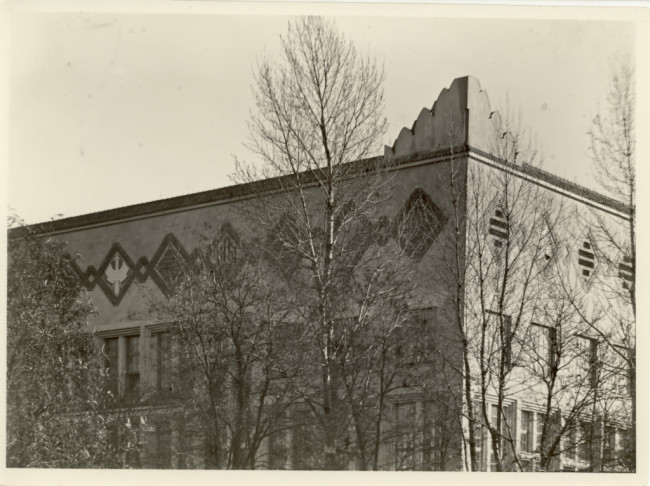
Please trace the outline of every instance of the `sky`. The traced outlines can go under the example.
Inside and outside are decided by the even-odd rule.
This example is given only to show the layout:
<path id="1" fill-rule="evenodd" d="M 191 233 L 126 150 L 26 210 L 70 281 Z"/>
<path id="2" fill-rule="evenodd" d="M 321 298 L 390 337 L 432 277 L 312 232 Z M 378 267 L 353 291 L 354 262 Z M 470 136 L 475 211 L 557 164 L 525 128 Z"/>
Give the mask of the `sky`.
<path id="1" fill-rule="evenodd" d="M 227 15 L 181 8 L 173 12 L 111 12 L 15 11 L 11 14 L 8 54 L 9 80 L 7 205 L 26 222 L 33 223 L 227 186 L 234 168 L 234 156 L 252 161 L 245 147 L 248 120 L 254 116 L 251 86 L 256 63 L 264 52 L 274 56 L 290 17 L 250 5 L 244 10 L 231 9 Z M 515 112 L 534 135 L 546 170 L 589 187 L 596 187 L 588 151 L 588 131 L 593 116 L 603 108 L 614 64 L 623 58 L 635 59 L 635 23 L 599 16 L 605 20 L 562 20 L 537 18 L 492 10 L 481 16 L 465 11 L 399 9 L 389 16 L 384 9 L 356 9 L 353 16 L 341 6 L 335 19 L 339 28 L 359 49 L 385 67 L 385 113 L 389 124 L 385 144 L 391 145 L 403 126 L 410 127 L 423 107 L 431 108 L 440 91 L 458 77 L 472 74 L 488 93 L 493 109 Z M 376 155 L 383 154 L 383 146 L 377 146 Z"/>

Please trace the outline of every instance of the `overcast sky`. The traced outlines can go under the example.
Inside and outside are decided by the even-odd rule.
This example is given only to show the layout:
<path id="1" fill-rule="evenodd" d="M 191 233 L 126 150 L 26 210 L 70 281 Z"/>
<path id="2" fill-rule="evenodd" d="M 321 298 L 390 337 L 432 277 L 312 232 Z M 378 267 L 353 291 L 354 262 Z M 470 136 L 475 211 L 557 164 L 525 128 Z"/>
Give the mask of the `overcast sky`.
<path id="1" fill-rule="evenodd" d="M 250 158 L 242 146 L 247 133 L 246 122 L 252 109 L 251 80 L 256 61 L 265 50 L 274 53 L 288 22 L 287 16 L 130 13 L 14 13 L 11 19 L 8 205 L 29 223 L 47 220 L 58 214 L 70 216 L 230 185 L 234 155 Z M 446 18 L 437 16 L 394 17 L 338 17 L 338 25 L 360 48 L 386 66 L 385 99 L 389 128 L 385 143 L 391 145 L 404 125 L 410 128 L 422 107 L 430 108 L 440 92 L 457 77 L 473 74 L 487 91 L 494 109 L 504 108 L 506 100 L 535 134 L 547 170 L 594 188 L 588 155 L 590 119 L 604 103 L 614 61 L 627 57 L 634 59 L 635 32 L 633 23 L 614 21 Z"/>

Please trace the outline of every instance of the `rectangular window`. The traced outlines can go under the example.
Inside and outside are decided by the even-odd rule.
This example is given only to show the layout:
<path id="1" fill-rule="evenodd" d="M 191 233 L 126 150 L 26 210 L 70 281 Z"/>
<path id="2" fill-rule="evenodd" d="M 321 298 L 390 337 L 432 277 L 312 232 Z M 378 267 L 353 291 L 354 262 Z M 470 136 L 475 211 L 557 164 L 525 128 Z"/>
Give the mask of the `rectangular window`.
<path id="1" fill-rule="evenodd" d="M 552 368 L 555 364 L 555 359 L 557 344 L 557 334 L 556 329 L 538 324 L 532 324 L 532 335 L 531 344 L 533 347 L 531 350 L 533 359 L 538 361 L 545 375 L 548 376 Z"/>
<path id="2" fill-rule="evenodd" d="M 577 361 L 579 369 L 578 370 L 579 375 L 585 379 L 584 386 L 589 386 L 592 388 L 596 388 L 598 384 L 598 341 L 594 338 L 583 336 L 577 336 L 578 343 L 577 347 L 579 355 L 579 359 Z"/>
<path id="3" fill-rule="evenodd" d="M 490 320 L 490 325 L 494 326 L 496 335 L 501 337 L 502 342 L 500 343 L 504 353 L 503 358 L 506 369 L 512 367 L 512 338 L 513 340 L 512 331 L 512 320 L 511 316 L 492 311 L 487 311 L 486 319 Z"/>
<path id="4" fill-rule="evenodd" d="M 611 467 L 614 463 L 616 456 L 616 428 L 608 424 L 605 428 L 605 433 L 603 449 L 603 461 L 606 468 Z"/>
<path id="5" fill-rule="evenodd" d="M 633 381 L 632 370 L 627 358 L 630 356 L 629 350 L 623 346 L 614 346 L 614 349 L 612 353 L 612 372 L 617 393 L 621 396 L 626 396 L 631 395 L 632 391 L 631 389 Z"/>
<path id="6" fill-rule="evenodd" d="M 418 436 L 421 428 L 417 426 L 417 413 L 416 402 L 395 403 L 395 438 L 396 460 L 398 470 L 412 470 L 416 468 L 419 463 L 418 454 L 420 451 Z"/>
<path id="7" fill-rule="evenodd" d="M 479 402 L 474 402 L 474 432 L 475 436 L 476 450 L 478 465 L 478 470 L 483 472 L 485 465 L 485 461 L 484 456 L 485 452 L 483 447 L 484 441 L 485 428 L 483 427 L 481 417 L 481 408 Z"/>
<path id="8" fill-rule="evenodd" d="M 140 353 L 139 348 L 140 342 L 138 334 L 131 336 L 126 336 L 125 340 L 126 358 L 125 383 L 125 396 L 132 398 L 139 398 L 140 370 Z"/>
<path id="9" fill-rule="evenodd" d="M 155 334 L 157 355 L 156 357 L 157 373 L 157 388 L 160 393 L 172 393 L 172 341 L 173 335 L 169 332 L 160 332 Z"/>
<path id="10" fill-rule="evenodd" d="M 104 339 L 104 344 L 105 366 L 108 370 L 109 388 L 114 397 L 118 397 L 119 391 L 119 338 L 116 337 L 112 338 Z"/>
<path id="11" fill-rule="evenodd" d="M 276 431 L 269 436 L 269 469 L 285 469 L 288 456 L 288 452 L 286 442 L 286 434 L 282 431 Z"/>
<path id="12" fill-rule="evenodd" d="M 313 440 L 314 438 L 314 418 L 309 410 L 292 410 L 291 417 L 292 426 L 291 431 L 291 469 L 296 470 L 305 470 L 314 469 L 315 465 L 314 457 L 320 457 L 320 445 L 314 444 Z"/>
<path id="13" fill-rule="evenodd" d="M 533 446 L 533 422 L 534 416 L 533 412 L 527 411 L 522 411 L 521 426 L 521 436 L 520 445 L 522 452 L 532 452 Z"/>
<path id="14" fill-rule="evenodd" d="M 492 428 L 497 428 L 498 420 L 498 416 L 499 414 L 497 405 L 491 405 L 491 414 L 490 419 Z M 491 467 L 491 471 L 496 471 L 497 465 L 496 456 L 494 453 L 494 448 L 490 440 L 489 442 L 490 446 L 489 448 L 491 459 L 490 463 Z"/>
<path id="15" fill-rule="evenodd" d="M 538 451 L 541 450 L 542 444 L 542 438 L 544 426 L 544 423 L 546 419 L 546 415 L 541 413 L 537 413 L 536 416 L 537 421 L 536 448 Z"/>
<path id="16" fill-rule="evenodd" d="M 591 442 L 591 424 L 586 422 L 582 422 L 580 428 L 580 435 L 578 447 L 578 459 L 584 462 L 588 462 L 590 458 Z"/>

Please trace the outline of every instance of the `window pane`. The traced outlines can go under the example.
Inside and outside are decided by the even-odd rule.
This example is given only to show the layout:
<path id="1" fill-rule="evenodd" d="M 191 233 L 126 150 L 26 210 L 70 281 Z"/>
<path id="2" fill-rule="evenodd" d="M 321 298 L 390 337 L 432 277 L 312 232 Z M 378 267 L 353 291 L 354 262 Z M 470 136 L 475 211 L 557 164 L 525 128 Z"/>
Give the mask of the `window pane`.
<path id="1" fill-rule="evenodd" d="M 105 367 L 108 368 L 109 380 L 109 387 L 114 396 L 117 396 L 118 392 L 119 374 L 119 338 L 110 338 L 104 340 Z"/>
<path id="2" fill-rule="evenodd" d="M 156 334 L 157 354 L 157 384 L 159 391 L 170 393 L 172 390 L 172 386 L 171 382 L 172 376 L 172 335 L 168 332 Z"/>
<path id="3" fill-rule="evenodd" d="M 538 413 L 537 416 L 537 436 L 536 445 L 537 449 L 541 449 L 542 444 L 541 439 L 542 441 L 542 436 L 544 425 L 546 418 L 545 414 Z"/>
<path id="4" fill-rule="evenodd" d="M 125 395 L 132 397 L 139 397 L 139 381 L 140 377 L 139 368 L 139 336 L 127 336 L 125 344 L 126 350 L 126 364 L 125 387 Z"/>
<path id="5" fill-rule="evenodd" d="M 135 372 L 139 372 L 139 336 L 126 336 L 126 369 L 127 373 Z"/>

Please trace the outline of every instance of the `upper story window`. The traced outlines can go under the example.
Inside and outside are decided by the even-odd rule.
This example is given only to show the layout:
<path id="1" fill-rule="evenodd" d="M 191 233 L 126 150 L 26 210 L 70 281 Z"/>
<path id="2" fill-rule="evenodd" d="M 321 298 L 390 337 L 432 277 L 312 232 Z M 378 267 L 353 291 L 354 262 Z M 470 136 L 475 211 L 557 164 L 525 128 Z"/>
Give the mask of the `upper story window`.
<path id="1" fill-rule="evenodd" d="M 534 420 L 534 412 L 522 410 L 521 415 L 521 425 L 520 446 L 522 452 L 533 452 L 533 442 Z"/>
<path id="2" fill-rule="evenodd" d="M 108 370 L 109 389 L 115 398 L 119 395 L 119 379 L 120 375 L 119 366 L 119 337 L 104 339 L 104 344 L 105 366 Z"/>
<path id="3" fill-rule="evenodd" d="M 555 358 L 557 346 L 557 329 L 533 323 L 531 327 L 531 347 L 532 357 L 542 368 L 545 375 L 548 375 L 555 364 Z"/>
<path id="4" fill-rule="evenodd" d="M 632 388 L 634 381 L 633 370 L 629 363 L 629 358 L 630 354 L 629 349 L 623 346 L 615 345 L 611 357 L 612 375 L 616 393 L 621 396 L 627 396 L 632 394 Z"/>
<path id="5" fill-rule="evenodd" d="M 500 337 L 502 341 L 500 344 L 504 354 L 503 355 L 504 363 L 507 369 L 512 366 L 512 346 L 513 334 L 512 319 L 510 315 L 500 314 L 494 311 L 487 311 L 486 319 L 488 319 L 491 326 L 495 333 L 495 336 Z"/>
<path id="6" fill-rule="evenodd" d="M 126 359 L 125 382 L 125 396 L 132 397 L 139 397 L 140 387 L 140 335 L 125 336 Z"/>
<path id="7" fill-rule="evenodd" d="M 597 387 L 598 383 L 598 343 L 597 339 L 584 336 L 577 336 L 578 343 L 577 347 L 579 356 L 578 363 L 579 368 L 578 372 L 580 377 L 587 378 L 589 381 L 584 383 L 592 388 L 592 389 Z"/>
<path id="8" fill-rule="evenodd" d="M 153 336 L 155 340 L 156 348 L 156 387 L 159 392 L 170 393 L 174 390 L 172 384 L 173 378 L 173 357 L 172 353 L 173 345 L 173 335 L 170 331 L 156 332 Z"/>
<path id="9" fill-rule="evenodd" d="M 103 349 L 105 360 L 105 365 L 108 370 L 109 387 L 114 396 L 132 399 L 138 399 L 140 396 L 140 372 L 141 368 L 140 337 L 139 333 L 135 333 L 129 334 L 125 332 L 123 335 L 106 337 L 103 341 Z"/>

